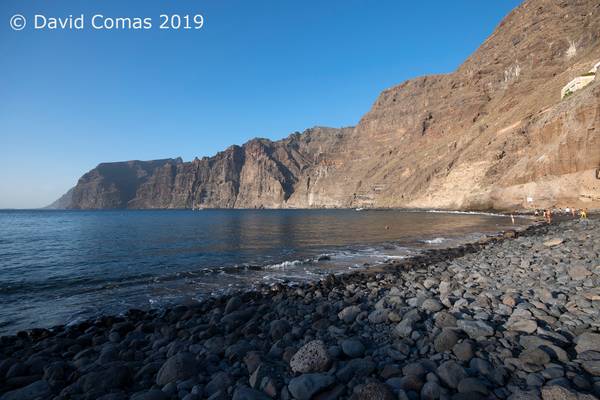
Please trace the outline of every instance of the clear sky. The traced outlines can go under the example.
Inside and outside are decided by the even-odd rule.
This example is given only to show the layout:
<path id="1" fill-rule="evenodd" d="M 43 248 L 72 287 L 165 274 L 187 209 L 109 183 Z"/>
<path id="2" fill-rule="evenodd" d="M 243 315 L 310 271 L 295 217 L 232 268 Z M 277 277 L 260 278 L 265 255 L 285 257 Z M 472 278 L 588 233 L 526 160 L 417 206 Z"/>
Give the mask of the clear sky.
<path id="1" fill-rule="evenodd" d="M 101 162 L 181 156 L 186 161 L 220 151 L 231 144 L 240 144 L 254 137 L 280 138 L 316 125 L 337 127 L 355 125 L 383 89 L 419 75 L 451 72 L 482 43 L 519 0 L 428 0 L 411 1 L 385 0 L 130 0 L 0 0 L 0 208 L 26 208 L 46 206 L 75 184 L 80 176 Z M 149 30 L 93 30 L 88 24 L 95 13 L 113 17 L 152 17 L 154 27 Z M 204 14 L 204 27 L 198 30 L 165 31 L 158 29 L 160 13 Z M 62 17 L 85 14 L 85 30 L 34 30 L 34 14 Z M 28 23 L 22 31 L 12 31 L 9 21 L 14 14 L 23 14 Z"/>

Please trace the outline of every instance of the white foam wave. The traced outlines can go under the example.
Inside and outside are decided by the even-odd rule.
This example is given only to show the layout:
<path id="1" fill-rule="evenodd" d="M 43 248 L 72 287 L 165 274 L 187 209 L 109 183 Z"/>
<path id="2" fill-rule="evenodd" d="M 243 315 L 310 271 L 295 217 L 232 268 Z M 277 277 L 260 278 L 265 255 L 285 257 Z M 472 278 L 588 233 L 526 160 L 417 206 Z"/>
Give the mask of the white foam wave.
<path id="1" fill-rule="evenodd" d="M 508 215 L 501 213 L 488 212 L 474 211 L 469 211 L 447 210 L 440 210 L 430 209 L 432 210 L 419 211 L 415 211 L 418 212 L 437 213 L 448 214 L 452 214 L 475 215 L 483 215 L 492 216 L 505 217 Z"/>
<path id="2" fill-rule="evenodd" d="M 447 239 L 443 237 L 439 237 L 432 239 L 424 240 L 421 242 L 428 244 L 440 244 L 448 240 L 449 239 Z"/>
<path id="3" fill-rule="evenodd" d="M 293 260 L 291 261 L 285 261 L 280 263 L 268 265 L 264 267 L 264 269 L 269 270 L 282 270 L 290 267 L 294 267 L 302 265 L 310 262 L 310 260 Z"/>
<path id="4" fill-rule="evenodd" d="M 403 255 L 385 255 L 385 258 L 388 259 L 405 259 L 409 256 Z"/>

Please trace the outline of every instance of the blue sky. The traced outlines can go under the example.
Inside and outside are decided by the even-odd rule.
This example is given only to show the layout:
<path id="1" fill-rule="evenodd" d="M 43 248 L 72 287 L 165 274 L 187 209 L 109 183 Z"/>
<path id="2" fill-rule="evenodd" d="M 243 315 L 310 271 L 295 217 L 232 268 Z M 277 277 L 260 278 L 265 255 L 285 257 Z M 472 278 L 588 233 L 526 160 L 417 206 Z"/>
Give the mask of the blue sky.
<path id="1" fill-rule="evenodd" d="M 451 72 L 483 42 L 507 13 L 521 2 L 516 0 L 475 1 L 471 0 L 437 1 L 297 0 L 131 0 L 1 0 L 0 13 L 0 208 L 25 208 L 45 206 L 73 186 L 81 175 L 101 162 L 182 156 L 185 161 L 217 152 L 232 144 L 240 144 L 255 136 L 278 139 L 316 125 L 340 127 L 356 124 L 382 90 L 418 75 Z M 85 14 L 87 23 L 94 14 L 125 17 L 152 17 L 156 28 L 161 13 L 204 14 L 205 22 L 203 29 L 186 31 L 96 31 L 87 27 L 82 31 L 40 31 L 32 29 L 32 15 L 63 16 Z M 23 31 L 13 31 L 8 23 L 12 15 L 19 13 L 30 21 Z"/>

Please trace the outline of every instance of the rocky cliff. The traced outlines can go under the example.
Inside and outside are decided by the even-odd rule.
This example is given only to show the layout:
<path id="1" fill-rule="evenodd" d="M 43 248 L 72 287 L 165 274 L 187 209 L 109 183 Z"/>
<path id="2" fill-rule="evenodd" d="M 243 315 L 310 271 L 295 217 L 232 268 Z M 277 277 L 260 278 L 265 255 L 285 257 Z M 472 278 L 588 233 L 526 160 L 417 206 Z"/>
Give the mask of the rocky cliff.
<path id="1" fill-rule="evenodd" d="M 516 209 L 553 206 L 600 207 L 600 180 L 595 177 L 600 163 L 600 80 L 561 101 L 561 87 L 600 60 L 600 3 L 596 0 L 528 0 L 508 15 L 480 48 L 453 73 L 413 79 L 383 92 L 356 127 L 340 129 L 314 128 L 278 141 L 255 139 L 241 146 L 233 146 L 215 156 L 192 161 L 170 160 L 102 164 L 82 177 L 73 190 L 70 208 L 315 207 L 409 207 L 471 209 Z"/>
<path id="2" fill-rule="evenodd" d="M 75 188 L 74 187 L 70 189 L 58 199 L 49 205 L 45 207 L 44 208 L 44 209 L 55 210 L 60 210 L 70 208 L 72 205 L 72 195 L 73 191 Z"/>
<path id="3" fill-rule="evenodd" d="M 131 202 L 135 197 L 139 188 L 157 173 L 167 166 L 182 164 L 182 160 L 179 158 L 148 161 L 134 161 L 107 163 L 100 164 L 95 168 L 82 176 L 75 187 L 70 190 L 70 198 L 71 204 L 66 208 L 81 209 L 103 209 L 126 208 L 130 206 Z"/>

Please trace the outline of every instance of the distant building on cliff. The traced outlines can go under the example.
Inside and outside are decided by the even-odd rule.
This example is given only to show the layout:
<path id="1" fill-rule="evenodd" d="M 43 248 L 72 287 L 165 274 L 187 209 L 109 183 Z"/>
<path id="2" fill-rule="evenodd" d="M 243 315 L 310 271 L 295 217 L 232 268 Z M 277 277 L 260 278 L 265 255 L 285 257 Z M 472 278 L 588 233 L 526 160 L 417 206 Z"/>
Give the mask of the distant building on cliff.
<path id="1" fill-rule="evenodd" d="M 595 80 L 597 72 L 600 68 L 600 62 L 597 62 L 589 71 L 589 72 L 574 79 L 562 88 L 561 93 L 561 99 L 562 99 L 585 87 Z"/>

